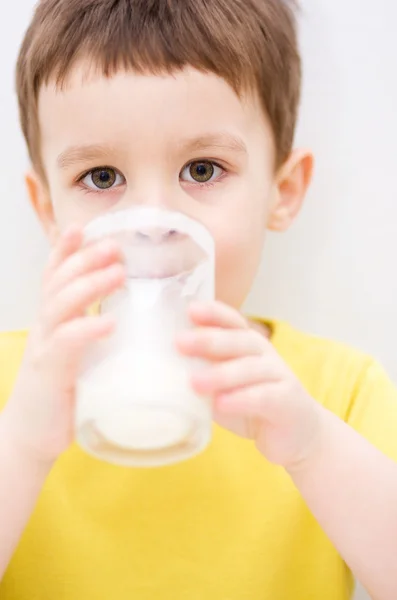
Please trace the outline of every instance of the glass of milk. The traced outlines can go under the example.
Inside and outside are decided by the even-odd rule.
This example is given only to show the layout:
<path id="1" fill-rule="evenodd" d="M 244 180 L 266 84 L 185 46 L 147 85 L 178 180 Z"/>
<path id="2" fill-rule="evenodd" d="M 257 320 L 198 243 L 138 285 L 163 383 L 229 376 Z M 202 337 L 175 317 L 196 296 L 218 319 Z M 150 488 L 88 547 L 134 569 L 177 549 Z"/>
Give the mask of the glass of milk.
<path id="1" fill-rule="evenodd" d="M 189 304 L 193 301 L 207 301 L 214 298 L 215 263 L 214 241 L 202 225 L 182 214 L 154 208 L 139 207 L 106 214 L 89 223 L 85 232 L 86 243 L 91 243 L 104 238 L 112 238 L 119 242 L 125 258 L 127 278 L 124 288 L 111 296 L 101 299 L 99 305 L 100 312 L 113 314 L 117 324 L 114 334 L 108 339 L 92 346 L 86 358 L 77 386 L 76 419 L 76 435 L 78 443 L 90 454 L 112 463 L 128 466 L 159 466 L 178 462 L 200 453 L 210 442 L 212 424 L 210 400 L 194 394 L 190 382 L 193 371 L 204 366 L 198 361 L 180 356 L 175 347 L 175 339 L 178 332 L 192 327 L 188 315 Z"/>

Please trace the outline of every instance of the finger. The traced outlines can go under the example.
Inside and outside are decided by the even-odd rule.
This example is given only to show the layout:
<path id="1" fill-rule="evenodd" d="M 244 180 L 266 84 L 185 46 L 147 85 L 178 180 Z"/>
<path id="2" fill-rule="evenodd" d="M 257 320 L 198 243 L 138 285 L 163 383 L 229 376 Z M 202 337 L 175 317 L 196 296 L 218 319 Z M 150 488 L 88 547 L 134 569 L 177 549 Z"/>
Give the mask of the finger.
<path id="1" fill-rule="evenodd" d="M 66 259 L 80 248 L 83 240 L 83 236 L 82 231 L 75 227 L 70 227 L 61 237 L 55 246 L 51 253 L 49 261 L 46 268 L 45 275 L 46 280 L 52 277 L 53 274 Z"/>
<path id="2" fill-rule="evenodd" d="M 75 253 L 68 257 L 55 273 L 47 288 L 47 295 L 53 295 L 57 293 L 72 281 L 93 271 L 105 268 L 117 262 L 122 262 L 123 258 L 121 249 L 116 242 L 110 240 L 106 240 L 84 248 L 79 252 Z"/>
<path id="3" fill-rule="evenodd" d="M 213 406 L 213 416 L 214 422 L 222 428 L 232 432 L 239 437 L 250 439 L 255 439 L 260 425 L 262 425 L 262 420 L 255 418 L 247 418 L 245 414 L 240 412 L 236 414 L 233 414 L 217 411 L 215 402 Z"/>
<path id="4" fill-rule="evenodd" d="M 109 267 L 73 281 L 72 283 L 56 296 L 49 307 L 48 312 L 44 315 L 44 319 L 47 329 L 51 330 L 66 321 L 80 317 L 92 304 L 101 298 L 112 294 L 122 287 L 125 280 L 125 268 L 121 265 L 117 264 Z"/>
<path id="5" fill-rule="evenodd" d="M 92 316 L 79 318 L 60 326 L 55 332 L 53 338 L 55 348 L 62 348 L 67 354 L 72 350 L 77 350 L 85 346 L 89 343 L 108 336 L 114 331 L 115 325 L 115 319 L 110 315 L 103 315 L 99 316 Z"/>
<path id="6" fill-rule="evenodd" d="M 51 339 L 49 350 L 50 355 L 54 364 L 53 375 L 56 374 L 57 367 L 64 376 L 65 374 L 65 367 L 70 374 L 70 369 L 76 369 L 80 364 L 82 354 L 91 343 L 95 342 L 108 337 L 112 334 L 115 328 L 115 320 L 109 315 L 102 315 L 104 316 L 86 317 L 79 318 L 61 325 L 54 333 Z"/>
<path id="7" fill-rule="evenodd" d="M 247 320 L 235 309 L 220 302 L 213 302 L 208 304 L 202 303 L 192 304 L 189 310 L 190 317 L 195 325 L 202 326 L 216 327 L 228 329 L 248 329 L 249 327 Z"/>
<path id="8" fill-rule="evenodd" d="M 242 357 L 262 355 L 266 349 L 265 338 L 257 332 L 253 330 L 241 329 L 226 329 L 206 327 L 184 332 L 179 335 L 177 339 L 177 347 L 182 354 L 189 356 L 203 358 L 209 360 L 229 360 Z"/>
<path id="9" fill-rule="evenodd" d="M 265 382 L 274 382 L 280 379 L 279 373 L 275 371 L 273 364 L 268 364 L 261 355 L 257 357 L 247 357 L 220 363 L 207 368 L 194 374 L 192 382 L 193 387 L 198 393 L 206 395 L 217 395 L 221 393 L 225 393 L 235 389 Z"/>
<path id="10" fill-rule="evenodd" d="M 277 384 L 273 383 L 263 383 L 234 390 L 216 397 L 214 401 L 214 411 L 220 415 L 224 415 L 257 418 L 271 420 L 274 415 L 275 409 L 281 404 L 278 400 L 280 395 Z"/>

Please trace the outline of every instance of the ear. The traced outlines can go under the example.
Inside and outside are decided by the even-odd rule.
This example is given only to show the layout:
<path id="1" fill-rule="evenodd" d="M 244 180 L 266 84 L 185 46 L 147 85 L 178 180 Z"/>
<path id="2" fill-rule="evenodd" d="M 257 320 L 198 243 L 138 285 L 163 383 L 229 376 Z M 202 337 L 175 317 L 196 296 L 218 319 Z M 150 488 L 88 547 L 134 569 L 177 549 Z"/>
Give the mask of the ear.
<path id="1" fill-rule="evenodd" d="M 276 186 L 274 202 L 269 213 L 267 225 L 269 230 L 281 232 L 287 230 L 300 212 L 306 193 L 312 179 L 314 160 L 312 153 L 305 150 L 295 150 L 280 169 L 276 178 Z"/>
<path id="2" fill-rule="evenodd" d="M 25 177 L 25 181 L 30 201 L 33 208 L 40 221 L 47 236 L 51 244 L 55 243 L 59 236 L 59 231 L 55 222 L 54 213 L 49 191 L 48 186 L 35 171 L 29 171 Z"/>

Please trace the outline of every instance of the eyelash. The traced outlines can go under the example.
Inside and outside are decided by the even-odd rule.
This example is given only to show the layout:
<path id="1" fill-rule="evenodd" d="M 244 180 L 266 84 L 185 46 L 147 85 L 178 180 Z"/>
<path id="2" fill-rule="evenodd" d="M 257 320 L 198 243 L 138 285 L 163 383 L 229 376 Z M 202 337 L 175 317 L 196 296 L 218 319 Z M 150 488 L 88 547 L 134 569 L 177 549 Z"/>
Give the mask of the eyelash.
<path id="1" fill-rule="evenodd" d="M 106 170 L 111 170 L 125 179 L 125 178 L 120 171 L 108 165 L 100 165 L 102 166 L 95 167 L 87 171 L 80 175 L 76 180 L 76 184 L 82 189 L 84 193 L 89 194 L 96 194 L 111 193 L 118 188 L 113 188 L 105 189 L 101 190 L 100 188 L 94 189 L 90 188 L 83 184 L 83 180 L 89 175 L 92 175 L 95 171 Z"/>
<path id="2" fill-rule="evenodd" d="M 216 181 L 200 182 L 192 183 L 193 187 L 198 187 L 201 189 L 209 189 L 215 187 L 216 184 L 223 179 L 224 176 L 229 172 L 226 167 L 213 160 L 207 159 L 197 159 L 189 162 L 184 165 L 180 173 L 181 173 L 189 166 L 195 163 L 207 162 L 220 169 L 224 172 L 222 174 Z M 188 181 L 184 183 L 189 183 Z"/>
<path id="3" fill-rule="evenodd" d="M 206 187 L 211 187 L 213 186 L 218 182 L 222 180 L 225 175 L 229 173 L 229 170 L 223 165 L 222 165 L 215 161 L 211 161 L 211 160 L 207 162 L 209 162 L 216 167 L 221 169 L 223 171 L 222 175 L 218 178 L 217 182 L 209 182 L 206 184 L 205 183 L 201 185 L 206 185 L 208 186 Z"/>
<path id="4" fill-rule="evenodd" d="M 118 188 L 110 188 L 101 190 L 100 188 L 92 189 L 82 183 L 85 178 L 89 175 L 92 175 L 96 171 L 109 169 L 120 175 L 125 179 L 124 175 L 119 171 L 113 167 L 106 165 L 107 166 L 103 166 L 96 167 L 86 171 L 77 178 L 76 182 L 86 194 L 98 194 L 109 193 Z M 181 173 L 189 166 L 195 163 L 206 162 L 210 163 L 214 166 L 221 169 L 223 172 L 217 181 L 201 182 L 197 182 L 193 185 L 202 189 L 206 189 L 213 188 L 216 184 L 219 181 L 229 172 L 227 168 L 215 161 L 207 159 L 195 159 L 194 161 L 190 161 L 184 165 L 180 172 Z"/>

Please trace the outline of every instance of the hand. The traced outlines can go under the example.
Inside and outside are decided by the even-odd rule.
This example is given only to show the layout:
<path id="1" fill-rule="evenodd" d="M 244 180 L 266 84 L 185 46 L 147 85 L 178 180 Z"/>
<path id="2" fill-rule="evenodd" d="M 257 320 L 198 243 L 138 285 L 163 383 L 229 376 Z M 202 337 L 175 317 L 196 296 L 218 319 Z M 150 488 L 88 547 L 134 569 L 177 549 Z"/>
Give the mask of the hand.
<path id="1" fill-rule="evenodd" d="M 44 276 L 40 316 L 29 337 L 23 362 L 14 391 L 1 416 L 5 420 L 8 435 L 20 449 L 41 461 L 51 463 L 68 447 L 73 438 L 73 425 L 75 387 L 83 355 L 90 344 L 108 336 L 113 332 L 114 324 L 110 316 L 87 316 L 87 309 L 102 297 L 114 292 L 123 285 L 125 276 L 121 251 L 115 243 L 108 240 L 89 246 L 83 246 L 83 235 L 80 230 L 72 229 L 61 238 L 52 253 Z"/>
<path id="2" fill-rule="evenodd" d="M 177 341 L 178 351 L 187 356 L 200 358 L 210 362 L 209 366 L 193 376 L 192 384 L 196 392 L 213 400 L 215 420 L 222 426 L 243 437 L 254 440 L 260 452 L 271 462 L 292 469 L 310 456 L 316 447 L 323 409 L 308 394 L 294 375 L 281 359 L 265 336 L 250 327 L 247 321 L 235 310 L 221 303 L 214 304 L 191 306 L 190 316 L 196 328 L 180 335 Z"/>

